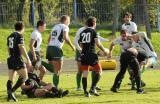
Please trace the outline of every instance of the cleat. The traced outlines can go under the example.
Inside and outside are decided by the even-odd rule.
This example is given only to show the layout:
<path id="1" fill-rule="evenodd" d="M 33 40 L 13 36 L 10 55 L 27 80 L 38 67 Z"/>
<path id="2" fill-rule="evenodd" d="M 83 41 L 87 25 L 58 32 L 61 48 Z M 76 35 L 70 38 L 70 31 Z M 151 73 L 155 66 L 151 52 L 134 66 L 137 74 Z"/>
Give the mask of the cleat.
<path id="1" fill-rule="evenodd" d="M 144 90 L 142 89 L 138 89 L 137 92 L 137 94 L 143 94 L 144 92 Z"/>
<path id="2" fill-rule="evenodd" d="M 137 89 L 134 85 L 133 87 L 132 85 L 131 90 L 136 90 Z"/>
<path id="3" fill-rule="evenodd" d="M 80 91 L 83 89 L 80 87 L 75 90 Z"/>
<path id="4" fill-rule="evenodd" d="M 94 88 L 99 91 L 101 90 L 103 90 L 99 87 Z"/>
<path id="5" fill-rule="evenodd" d="M 90 89 L 89 93 L 90 93 L 96 96 L 100 96 L 97 91 L 96 89 Z"/>
<path id="6" fill-rule="evenodd" d="M 91 97 L 90 93 L 88 92 L 83 93 L 85 94 L 85 97 Z"/>
<path id="7" fill-rule="evenodd" d="M 113 87 L 109 90 L 116 93 L 117 92 L 118 92 L 117 88 L 113 88 Z"/>
<path id="8" fill-rule="evenodd" d="M 63 97 L 69 94 L 69 90 L 64 90 L 66 91 L 62 91 L 62 97 Z"/>

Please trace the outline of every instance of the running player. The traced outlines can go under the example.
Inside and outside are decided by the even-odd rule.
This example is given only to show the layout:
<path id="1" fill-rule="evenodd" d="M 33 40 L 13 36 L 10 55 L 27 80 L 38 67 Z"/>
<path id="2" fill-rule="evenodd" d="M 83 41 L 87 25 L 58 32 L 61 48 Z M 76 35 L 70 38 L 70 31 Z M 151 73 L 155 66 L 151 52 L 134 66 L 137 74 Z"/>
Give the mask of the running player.
<path id="1" fill-rule="evenodd" d="M 8 67 L 9 71 L 8 76 L 9 74 L 9 78 L 7 82 L 7 90 L 8 96 L 7 100 L 9 101 L 11 100 L 18 101 L 15 96 L 14 93 L 26 80 L 28 76 L 27 73 L 26 65 L 25 64 L 22 58 L 22 54 L 27 60 L 27 64 L 30 68 L 31 67 L 31 63 L 29 58 L 26 52 L 26 50 L 24 46 L 24 40 L 23 35 L 22 35 L 24 31 L 24 27 L 23 23 L 19 22 L 15 24 L 15 29 L 16 31 L 12 33 L 12 34 L 8 36 L 7 41 L 8 50 L 9 56 L 7 60 Z M 18 73 L 20 77 L 19 78 L 14 86 L 12 88 L 13 80 L 15 79 L 16 75 L 16 73 Z"/>
<path id="2" fill-rule="evenodd" d="M 72 44 L 69 37 L 68 32 L 69 34 L 69 27 L 68 27 L 70 23 L 70 17 L 66 15 L 63 15 L 60 20 L 60 23 L 55 25 L 52 30 L 51 35 L 49 37 L 48 41 L 48 45 L 46 55 L 47 60 L 48 58 L 49 64 L 50 64 L 54 66 L 53 69 L 54 72 L 53 77 L 53 84 L 57 87 L 58 87 L 59 81 L 59 77 L 63 62 L 63 53 L 62 48 L 64 43 L 64 39 L 66 43 L 74 50 L 75 50 L 75 48 Z"/>
<path id="3" fill-rule="evenodd" d="M 37 22 L 37 26 L 36 28 L 32 33 L 30 39 L 30 43 L 29 48 L 30 46 L 30 51 L 28 53 L 29 57 L 32 62 L 32 64 L 34 67 L 32 70 L 28 70 L 33 72 L 34 71 L 33 69 L 38 69 L 40 71 L 39 76 L 41 80 L 42 80 L 46 71 L 45 67 L 42 65 L 37 63 L 40 63 L 41 59 L 40 53 L 41 49 L 40 47 L 42 42 L 42 37 L 41 33 L 45 31 L 46 25 L 44 21 L 41 20 Z"/>
<path id="4" fill-rule="evenodd" d="M 90 97 L 90 94 L 91 93 L 92 93 L 97 96 L 99 96 L 99 95 L 96 90 L 95 88 L 100 79 L 101 74 L 102 70 L 98 60 L 98 57 L 95 50 L 95 48 L 96 44 L 98 48 L 100 48 L 107 56 L 107 52 L 106 52 L 104 47 L 103 46 L 99 41 L 98 36 L 95 30 L 96 26 L 96 18 L 94 17 L 89 17 L 86 22 L 86 28 L 82 31 L 78 34 L 80 35 L 75 35 L 78 37 L 76 37 L 79 41 L 80 45 L 79 47 L 79 44 L 75 44 L 78 46 L 76 46 L 79 52 L 80 50 L 81 54 L 81 68 L 80 68 L 83 73 L 82 82 L 84 93 L 86 97 Z M 90 90 L 90 93 L 87 91 L 87 84 L 88 68 L 90 66 L 91 66 L 94 68 L 91 70 L 95 71 L 94 82 L 93 82 Z"/>

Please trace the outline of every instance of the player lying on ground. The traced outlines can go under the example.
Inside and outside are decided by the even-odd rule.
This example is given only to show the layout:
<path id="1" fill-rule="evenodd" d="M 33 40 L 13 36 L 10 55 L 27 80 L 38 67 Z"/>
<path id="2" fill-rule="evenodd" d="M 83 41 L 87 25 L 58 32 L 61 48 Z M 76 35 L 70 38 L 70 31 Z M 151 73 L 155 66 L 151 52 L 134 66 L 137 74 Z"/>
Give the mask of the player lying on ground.
<path id="1" fill-rule="evenodd" d="M 76 47 L 79 52 L 80 50 L 81 56 L 81 68 L 80 68 L 83 73 L 82 82 L 84 93 L 86 97 L 90 97 L 90 94 L 91 93 L 95 95 L 95 96 L 99 96 L 99 95 L 96 90 L 95 88 L 100 79 L 102 71 L 102 69 L 99 63 L 98 57 L 96 53 L 96 51 L 95 49 L 97 44 L 97 47 L 105 53 L 106 56 L 107 54 L 107 53 L 105 49 L 101 43 L 99 42 L 98 35 L 95 30 L 96 26 L 96 18 L 94 17 L 89 17 L 86 21 L 86 28 L 78 34 L 76 38 L 79 40 L 80 44 L 81 45 L 77 44 L 76 43 Z M 89 66 L 92 66 L 92 70 L 95 71 L 94 81 L 91 86 L 90 91 L 90 93 L 87 91 L 87 78 L 89 70 L 88 71 Z"/>
<path id="2" fill-rule="evenodd" d="M 8 74 L 9 78 L 7 82 L 7 93 L 8 95 L 7 100 L 9 101 L 13 99 L 14 101 L 18 101 L 15 96 L 14 93 L 26 80 L 28 76 L 27 73 L 26 65 L 25 64 L 22 58 L 22 55 L 26 58 L 27 62 L 26 62 L 28 67 L 30 68 L 31 67 L 31 63 L 29 58 L 26 52 L 26 50 L 24 46 L 24 40 L 23 35 L 24 31 L 24 27 L 23 23 L 19 22 L 15 24 L 15 32 L 14 32 L 10 35 L 9 36 L 7 39 L 7 43 L 9 56 L 7 60 L 8 68 L 9 70 Z M 19 75 L 19 78 L 14 86 L 12 88 L 13 81 L 16 77 L 16 73 L 20 74 Z"/>
<path id="3" fill-rule="evenodd" d="M 32 73 L 28 73 L 28 78 L 26 82 L 21 86 L 22 92 L 22 94 L 26 94 L 29 98 L 39 98 L 37 97 L 51 98 L 60 97 L 58 98 L 66 96 L 69 92 L 68 90 L 63 91 L 62 89 L 58 89 L 50 83 L 47 83 L 41 80 L 40 79 L 37 75 Z"/>
<path id="4" fill-rule="evenodd" d="M 77 89 L 78 91 L 81 90 L 81 85 L 82 71 L 80 70 L 81 64 L 81 57 L 80 59 L 81 56 L 79 51 L 77 49 L 76 52 L 75 59 L 77 63 L 77 66 L 78 70 L 76 75 Z M 77 31 L 74 41 L 75 45 L 80 44 L 78 39 L 77 38 L 78 36 L 76 35 L 80 35 L 81 32 L 87 28 L 86 26 L 81 28 Z M 98 38 L 100 41 L 106 42 L 109 40 L 107 39 L 106 39 L 100 36 L 100 35 L 99 33 Z M 92 82 L 94 82 L 94 78 L 93 78 L 96 73 L 94 72 L 96 71 L 92 71 L 91 76 L 92 78 Z M 100 51 L 98 52 L 99 56 L 101 54 L 102 56 L 102 52 Z M 96 87 L 97 90 L 102 90 L 98 87 Z"/>
<path id="5" fill-rule="evenodd" d="M 42 41 L 42 37 L 41 33 L 45 31 L 46 25 L 47 24 L 43 21 L 41 20 L 37 22 L 37 24 L 36 28 L 32 33 L 30 39 L 30 43 L 29 48 L 30 46 L 30 51 L 28 53 L 29 57 L 32 62 L 32 65 L 35 67 L 31 69 L 27 68 L 30 69 L 27 71 L 32 72 L 35 70 L 33 69 L 38 69 L 40 71 L 39 76 L 41 80 L 42 80 L 46 71 L 45 67 L 42 65 L 41 64 L 41 58 L 40 54 L 41 48 L 40 48 Z"/>
<path id="6" fill-rule="evenodd" d="M 75 48 L 71 42 L 69 36 L 69 27 L 68 27 L 70 23 L 70 17 L 66 15 L 65 15 L 60 18 L 60 23 L 55 25 L 53 28 L 48 40 L 48 45 L 46 55 L 46 59 L 48 59 L 49 64 L 50 64 L 54 66 L 53 69 L 54 73 L 53 76 L 53 83 L 57 88 L 59 83 L 59 78 L 62 67 L 63 61 L 63 53 L 62 48 L 65 41 L 73 50 L 74 52 Z"/>

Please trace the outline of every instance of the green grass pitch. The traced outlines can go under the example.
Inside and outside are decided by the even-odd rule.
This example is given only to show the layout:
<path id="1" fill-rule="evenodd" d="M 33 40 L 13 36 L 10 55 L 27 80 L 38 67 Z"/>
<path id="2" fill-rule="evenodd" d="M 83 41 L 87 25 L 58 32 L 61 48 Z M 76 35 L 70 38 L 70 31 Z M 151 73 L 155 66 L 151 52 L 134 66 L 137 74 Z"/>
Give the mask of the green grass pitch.
<path id="1" fill-rule="evenodd" d="M 30 97 L 29 99 L 25 96 L 20 94 L 20 88 L 16 93 L 16 95 L 19 101 L 18 103 L 8 102 L 6 102 L 6 86 L 7 76 L 5 75 L 0 75 L 0 104 L 160 104 L 160 71 L 158 70 L 147 70 L 142 76 L 142 78 L 146 83 L 147 84 L 145 88 L 144 86 L 144 89 L 146 93 L 144 94 L 136 94 L 136 91 L 132 91 L 131 92 L 130 87 L 127 83 L 129 82 L 129 77 L 127 73 L 126 74 L 126 75 L 121 86 L 120 91 L 119 93 L 112 93 L 110 90 L 111 87 L 114 81 L 117 71 L 104 71 L 102 75 L 101 79 L 98 85 L 99 86 L 102 88 L 102 91 L 100 91 L 101 96 L 98 97 L 92 96 L 89 98 L 84 97 L 83 92 L 84 91 L 76 91 L 76 82 L 75 77 L 76 73 L 75 72 L 67 73 L 66 72 L 61 74 L 59 87 L 64 89 L 68 89 L 70 91 L 69 95 L 63 98 L 37 98 L 31 99 Z M 44 77 L 44 80 L 48 82 L 52 82 L 52 75 L 49 74 Z M 89 76 L 88 84 L 88 88 L 89 90 L 90 82 L 90 74 Z"/>

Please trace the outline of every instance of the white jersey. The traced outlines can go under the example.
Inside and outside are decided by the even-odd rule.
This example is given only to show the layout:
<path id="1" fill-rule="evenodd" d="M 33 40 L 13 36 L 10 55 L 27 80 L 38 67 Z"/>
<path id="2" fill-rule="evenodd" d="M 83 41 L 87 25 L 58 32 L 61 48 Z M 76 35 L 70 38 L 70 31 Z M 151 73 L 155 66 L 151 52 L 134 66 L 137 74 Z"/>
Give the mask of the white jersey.
<path id="1" fill-rule="evenodd" d="M 69 32 L 69 27 L 67 25 L 63 24 L 56 24 L 53 28 L 51 33 L 51 37 L 48 45 L 51 46 L 56 46 L 60 48 L 62 48 L 64 42 L 63 35 L 64 32 Z"/>
<path id="2" fill-rule="evenodd" d="M 150 41 L 147 37 L 146 39 L 146 35 L 143 33 L 139 33 L 140 38 L 138 42 L 134 42 L 132 43 L 133 47 L 137 49 L 137 50 L 144 51 L 145 51 L 148 57 L 157 57 L 157 55 L 154 51 L 150 44 L 152 44 L 148 41 Z M 143 34 L 144 34 L 144 35 L 143 36 Z"/>
<path id="3" fill-rule="evenodd" d="M 137 26 L 134 22 L 130 21 L 129 23 L 124 23 L 122 26 L 122 30 L 126 30 L 130 35 L 132 32 L 137 32 Z"/>
<path id="4" fill-rule="evenodd" d="M 133 47 L 132 46 L 132 41 L 130 40 L 123 41 L 121 38 L 122 37 L 117 37 L 119 38 L 116 38 L 113 42 L 114 45 L 118 45 L 117 44 L 121 46 L 121 52 L 123 52 L 129 48 Z"/>
<path id="5" fill-rule="evenodd" d="M 35 40 L 34 51 L 38 51 L 38 52 L 42 49 L 40 48 L 42 41 L 42 36 L 40 32 L 36 29 L 32 32 L 32 33 L 30 38 L 34 40 Z"/>

